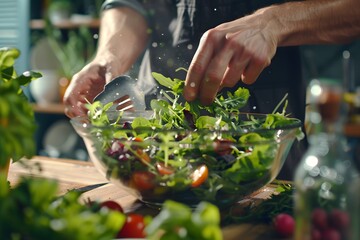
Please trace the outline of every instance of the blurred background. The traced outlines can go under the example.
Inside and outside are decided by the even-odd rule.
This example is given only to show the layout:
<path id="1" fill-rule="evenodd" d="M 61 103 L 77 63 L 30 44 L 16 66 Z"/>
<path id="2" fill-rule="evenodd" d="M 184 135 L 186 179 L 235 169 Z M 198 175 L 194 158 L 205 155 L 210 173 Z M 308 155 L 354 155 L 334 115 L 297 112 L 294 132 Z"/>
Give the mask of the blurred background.
<path id="1" fill-rule="evenodd" d="M 67 118 L 63 113 L 62 96 L 73 74 L 80 70 L 93 55 L 97 44 L 99 25 L 99 10 L 104 0 L 0 0 L 0 47 L 16 47 L 22 52 L 16 66 L 17 72 L 23 72 L 30 69 L 38 71 L 44 74 L 42 78 L 32 83 L 25 91 L 33 105 L 37 121 L 39 126 L 35 137 L 37 144 L 37 154 L 49 156 L 87 160 L 88 156 L 82 141 L 73 130 Z M 325 46 L 305 46 L 301 47 L 302 56 L 303 76 L 306 81 L 316 78 L 329 78 L 344 82 L 348 94 L 346 99 L 351 107 L 351 122 L 359 123 L 360 105 L 360 90 L 359 85 L 360 68 L 355 67 L 360 64 L 360 41 L 349 44 Z"/>

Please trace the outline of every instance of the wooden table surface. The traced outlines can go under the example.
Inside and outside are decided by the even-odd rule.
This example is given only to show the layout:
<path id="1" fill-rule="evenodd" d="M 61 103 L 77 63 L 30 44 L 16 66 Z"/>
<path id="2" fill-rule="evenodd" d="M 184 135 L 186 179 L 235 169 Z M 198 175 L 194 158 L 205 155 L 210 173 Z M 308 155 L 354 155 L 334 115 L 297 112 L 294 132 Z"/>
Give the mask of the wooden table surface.
<path id="1" fill-rule="evenodd" d="M 17 162 L 10 165 L 8 180 L 12 186 L 16 185 L 21 176 L 27 176 L 40 177 L 59 180 L 59 194 L 63 194 L 70 190 L 83 188 L 90 189 L 81 195 L 82 201 L 91 200 L 95 200 L 102 201 L 108 199 L 114 200 L 120 203 L 126 212 L 139 212 L 141 213 L 155 211 L 145 206 L 134 197 L 125 191 L 109 182 L 97 171 L 91 162 L 86 162 L 68 159 L 60 159 L 37 156 L 26 162 L 31 166 L 41 166 L 41 171 L 33 170 L 37 167 L 30 169 Z M 237 225 L 229 226 L 223 228 L 223 235 L 225 240 L 253 240 L 257 239 L 266 240 L 284 239 L 277 236 L 271 226 L 262 224 L 241 224 Z M 274 190 L 274 185 L 269 185 L 248 199 L 242 202 L 267 198 Z M 93 186 L 97 187 L 92 189 Z"/>

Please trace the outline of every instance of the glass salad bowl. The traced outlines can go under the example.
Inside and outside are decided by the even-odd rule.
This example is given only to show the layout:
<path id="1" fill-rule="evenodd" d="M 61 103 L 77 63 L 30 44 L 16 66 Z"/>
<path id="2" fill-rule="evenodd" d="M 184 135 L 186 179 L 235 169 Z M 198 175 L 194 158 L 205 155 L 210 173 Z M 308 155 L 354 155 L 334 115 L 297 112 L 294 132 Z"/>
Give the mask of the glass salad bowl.
<path id="1" fill-rule="evenodd" d="M 122 112 L 120 118 L 118 111 L 106 113 L 106 124 L 93 124 L 88 117 L 79 117 L 71 119 L 71 123 L 77 132 L 83 139 L 92 162 L 100 172 L 109 180 L 120 187 L 125 189 L 145 204 L 159 206 L 166 200 L 170 199 L 193 206 L 202 201 L 207 201 L 213 203 L 221 208 L 229 206 L 265 186 L 276 178 L 284 162 L 293 143 L 301 134 L 301 120 L 286 118 L 279 120 L 276 126 L 266 127 L 275 120 L 268 119 L 269 115 L 239 113 L 236 117 L 240 118 L 243 124 L 241 128 L 235 130 L 210 128 L 196 129 L 168 129 L 164 127 L 147 127 L 147 120 L 152 117 L 153 111 L 135 112 Z M 272 114 L 272 118 L 276 118 L 277 114 Z M 215 125 L 218 123 L 210 122 Z"/>

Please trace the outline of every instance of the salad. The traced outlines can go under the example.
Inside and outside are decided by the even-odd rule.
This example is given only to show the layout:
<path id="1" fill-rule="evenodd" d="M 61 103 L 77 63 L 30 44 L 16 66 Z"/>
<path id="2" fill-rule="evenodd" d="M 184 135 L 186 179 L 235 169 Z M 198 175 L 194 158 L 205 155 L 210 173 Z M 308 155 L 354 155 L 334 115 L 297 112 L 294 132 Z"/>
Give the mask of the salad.
<path id="1" fill-rule="evenodd" d="M 249 97 L 249 91 L 245 88 L 240 88 L 233 92 L 228 92 L 222 95 L 218 95 L 211 106 L 202 106 L 197 102 L 181 102 L 181 95 L 184 85 L 184 80 L 168 78 L 158 73 L 153 73 L 154 78 L 167 89 L 161 91 L 163 98 L 151 101 L 151 111 L 139 112 L 113 112 L 109 110 L 112 103 L 103 105 L 99 102 L 88 104 L 89 114 L 88 134 L 79 133 L 83 136 L 91 157 L 109 179 L 127 188 L 144 202 L 150 204 L 161 205 L 166 199 L 170 199 L 194 206 L 202 201 L 212 202 L 220 207 L 228 206 L 243 197 L 259 189 L 274 179 L 281 167 L 294 140 L 302 137 L 301 122 L 286 115 L 285 111 L 287 103 L 286 98 L 279 104 L 271 114 L 251 114 L 241 113 L 240 109 L 246 105 Z M 284 103 L 283 112 L 276 110 Z"/>

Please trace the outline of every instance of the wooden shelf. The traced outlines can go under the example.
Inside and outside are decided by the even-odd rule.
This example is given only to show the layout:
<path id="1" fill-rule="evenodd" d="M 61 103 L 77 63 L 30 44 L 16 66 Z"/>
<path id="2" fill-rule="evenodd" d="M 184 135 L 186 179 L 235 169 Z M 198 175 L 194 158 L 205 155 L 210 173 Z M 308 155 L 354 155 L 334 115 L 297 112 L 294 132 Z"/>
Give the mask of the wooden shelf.
<path id="1" fill-rule="evenodd" d="M 39 113 L 56 114 L 64 114 L 65 107 L 63 104 L 59 103 L 40 104 L 33 103 L 32 102 L 32 106 L 35 113 Z"/>
<path id="2" fill-rule="evenodd" d="M 57 23 L 54 24 L 54 26 L 60 29 L 73 29 L 78 28 L 82 26 L 85 26 L 91 28 L 99 28 L 100 24 L 100 20 L 98 19 L 85 20 L 73 21 L 69 19 L 70 20 L 65 20 L 61 22 Z M 45 21 L 42 19 L 35 19 L 30 21 L 30 28 L 34 30 L 38 29 L 39 30 L 44 29 L 45 27 Z"/>

